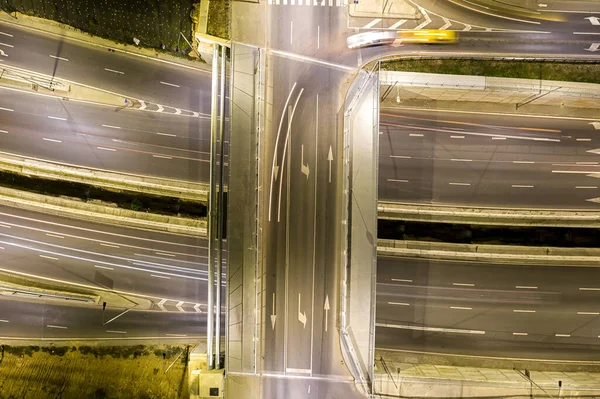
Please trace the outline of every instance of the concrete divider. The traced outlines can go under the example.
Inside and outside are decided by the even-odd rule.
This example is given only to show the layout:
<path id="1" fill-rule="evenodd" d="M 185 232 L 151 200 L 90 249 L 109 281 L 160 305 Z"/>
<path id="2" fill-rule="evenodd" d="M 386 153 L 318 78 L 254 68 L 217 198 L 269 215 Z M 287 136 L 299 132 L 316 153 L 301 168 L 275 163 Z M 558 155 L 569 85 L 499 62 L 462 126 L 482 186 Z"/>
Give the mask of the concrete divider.
<path id="1" fill-rule="evenodd" d="M 31 193 L 18 190 L 0 187 L 0 204 L 17 208 L 65 217 L 133 228 L 160 231 L 179 234 L 198 236 L 205 236 L 207 227 L 206 220 L 184 218 L 140 212 L 102 205 L 92 204 L 76 200 Z"/>
<path id="2" fill-rule="evenodd" d="M 119 191 L 130 191 L 161 196 L 166 196 L 206 203 L 209 189 L 208 184 L 183 181 L 149 176 L 130 174 L 76 166 L 29 158 L 12 154 L 0 152 L 0 171 L 9 171 L 29 176 L 87 184 Z"/>
<path id="3" fill-rule="evenodd" d="M 561 227 L 577 227 L 596 228 L 600 227 L 600 212 L 590 211 L 542 210 L 508 209 L 477 208 L 425 205 L 418 205 L 379 201 L 378 206 L 378 219 L 398 220 L 422 222 L 455 223 L 487 225 L 516 226 Z"/>
<path id="4" fill-rule="evenodd" d="M 571 248 L 549 247 L 533 247 L 509 245 L 458 244 L 437 242 L 393 240 L 378 239 L 378 256 L 410 257 L 445 260 L 475 261 L 525 265 L 592 267 L 600 267 L 600 248 Z"/>

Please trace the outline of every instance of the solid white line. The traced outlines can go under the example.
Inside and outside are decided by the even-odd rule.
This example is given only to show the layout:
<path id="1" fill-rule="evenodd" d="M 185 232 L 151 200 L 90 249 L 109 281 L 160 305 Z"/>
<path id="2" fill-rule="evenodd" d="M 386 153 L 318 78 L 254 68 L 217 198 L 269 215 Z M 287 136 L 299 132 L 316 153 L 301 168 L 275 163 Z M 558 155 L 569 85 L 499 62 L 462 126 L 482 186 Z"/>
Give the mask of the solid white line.
<path id="1" fill-rule="evenodd" d="M 102 124 L 102 127 L 110 128 L 115 129 L 121 129 L 121 127 L 112 125 L 108 125 Z"/>
<path id="2" fill-rule="evenodd" d="M 411 305 L 408 303 L 392 302 L 388 302 L 388 304 L 392 305 L 409 306 Z"/>
<path id="3" fill-rule="evenodd" d="M 574 188 L 579 189 L 596 189 L 599 187 L 595 186 L 577 186 Z"/>
<path id="4" fill-rule="evenodd" d="M 6 47 L 13 48 L 14 46 L 12 45 L 0 42 L 0 46 L 4 46 Z"/>
<path id="5" fill-rule="evenodd" d="M 111 244 L 101 243 L 99 244 L 102 246 L 103 246 L 115 248 L 120 248 L 120 246 Z"/>
<path id="6" fill-rule="evenodd" d="M 470 159 L 451 159 L 451 161 L 462 162 L 472 162 L 472 160 Z"/>
<path id="7" fill-rule="evenodd" d="M 532 188 L 535 186 L 531 185 L 513 185 L 510 187 L 517 188 Z"/>
<path id="8" fill-rule="evenodd" d="M 424 134 L 412 133 L 410 134 L 409 135 L 409 136 L 414 137 L 422 137 L 423 135 Z"/>
<path id="9" fill-rule="evenodd" d="M 466 137 L 464 136 L 450 136 L 450 138 L 459 139 L 463 139 Z"/>
<path id="10" fill-rule="evenodd" d="M 398 282 L 405 282 L 412 283 L 413 281 L 414 280 L 406 279 L 401 279 L 393 278 L 390 280 Z"/>
<path id="11" fill-rule="evenodd" d="M 476 285 L 472 283 L 453 283 L 455 282 L 451 283 L 455 286 L 466 286 L 473 287 Z"/>
<path id="12" fill-rule="evenodd" d="M 47 138 L 43 138 L 44 141 L 56 142 L 57 143 L 62 143 L 62 141 L 60 140 L 53 139 Z"/>
<path id="13" fill-rule="evenodd" d="M 472 308 L 470 307 L 462 307 L 454 306 L 450 306 L 451 309 L 462 310 L 472 310 Z"/>
<path id="14" fill-rule="evenodd" d="M 165 279 L 170 279 L 170 277 L 166 276 L 155 275 L 151 274 L 151 277 L 153 277 Z"/>
<path id="15" fill-rule="evenodd" d="M 577 312 L 578 315 L 600 315 L 600 313 L 598 312 Z"/>
<path id="16" fill-rule="evenodd" d="M 115 152 L 116 150 L 117 149 L 113 149 L 104 147 L 97 147 L 97 149 L 106 151 L 110 151 Z"/>
<path id="17" fill-rule="evenodd" d="M 155 133 L 158 135 L 165 136 L 174 137 L 178 137 L 174 134 L 164 133 L 159 132 Z"/>
<path id="18" fill-rule="evenodd" d="M 52 260 L 58 260 L 58 258 L 45 255 L 39 255 L 39 257 Z"/>
<path id="19" fill-rule="evenodd" d="M 533 164 L 536 162 L 532 161 L 512 161 L 512 163 L 517 164 Z"/>
<path id="20" fill-rule="evenodd" d="M 104 266 L 98 265 L 94 265 L 94 267 L 108 270 L 114 270 L 114 268 Z"/>
<path id="21" fill-rule="evenodd" d="M 105 71 L 107 71 L 123 75 L 125 73 L 120 71 L 107 68 L 105 68 Z"/>
<path id="22" fill-rule="evenodd" d="M 9 112 L 13 112 L 15 110 L 11 109 L 2 107 L 0 107 L 0 110 L 9 111 Z"/>
<path id="23" fill-rule="evenodd" d="M 413 157 L 409 156 L 394 155 L 390 155 L 391 158 L 407 159 L 411 159 Z"/>
<path id="24" fill-rule="evenodd" d="M 2 32 L 0 30 L 0 35 L 2 35 L 10 37 L 14 37 L 13 35 L 8 33 Z"/>
<path id="25" fill-rule="evenodd" d="M 49 57 L 60 60 L 64 61 L 68 61 L 66 62 L 70 61 L 66 58 L 50 55 L 49 56 Z"/>
<path id="26" fill-rule="evenodd" d="M 52 116 L 48 116 L 49 119 L 53 119 L 57 120 L 66 121 L 67 119 L 65 118 Z"/>
<path id="27" fill-rule="evenodd" d="M 539 287 L 533 286 L 515 286 L 515 288 L 520 289 L 536 289 Z"/>
<path id="28" fill-rule="evenodd" d="M 166 82 L 160 81 L 161 84 L 165 85 L 179 88 L 180 87 L 179 85 Z"/>
<path id="29" fill-rule="evenodd" d="M 172 157 L 160 155 L 153 154 L 153 157 L 157 158 L 168 159 L 172 159 Z"/>
<path id="30" fill-rule="evenodd" d="M 469 330 L 448 328 L 430 327 L 423 326 L 405 325 L 398 325 L 383 323 L 376 323 L 376 327 L 382 327 L 402 329 L 422 331 L 439 332 L 451 333 L 472 334 L 476 334 L 481 335 L 485 334 L 485 331 L 479 330 Z"/>
<path id="31" fill-rule="evenodd" d="M 593 288 L 587 287 L 589 288 L 579 288 L 580 291 L 600 291 L 600 288 Z"/>
<path id="32" fill-rule="evenodd" d="M 513 332 L 512 335 L 521 336 L 526 336 L 529 334 L 527 333 L 517 332 Z"/>
<path id="33" fill-rule="evenodd" d="M 369 29 L 376 25 L 383 20 L 379 18 L 378 18 L 376 19 L 375 19 L 370 22 L 362 27 L 362 29 Z"/>
<path id="34" fill-rule="evenodd" d="M 408 180 L 396 179 L 387 179 L 388 181 L 393 182 L 405 183 L 409 182 Z"/>
<path id="35" fill-rule="evenodd" d="M 513 312 L 518 313 L 534 313 L 537 311 L 533 310 L 526 310 L 520 309 L 516 309 L 514 310 L 513 311 Z"/>
<path id="36" fill-rule="evenodd" d="M 106 330 L 107 333 L 125 334 L 127 333 L 126 331 L 116 330 Z"/>
<path id="37" fill-rule="evenodd" d="M 577 138 L 576 141 L 583 141 L 587 142 L 591 141 L 591 138 Z"/>
<path id="38" fill-rule="evenodd" d="M 50 325 L 46 325 L 46 327 L 51 328 L 62 329 L 66 329 L 68 328 L 64 326 L 52 325 L 48 324 Z"/>
<path id="39" fill-rule="evenodd" d="M 64 239 L 64 237 L 62 236 L 49 233 L 46 233 L 46 236 L 62 239 Z"/>
<path id="40" fill-rule="evenodd" d="M 449 182 L 449 185 L 464 186 L 470 186 L 471 184 L 472 183 L 467 183 L 453 182 Z"/>
<path id="41" fill-rule="evenodd" d="M 600 35 L 600 32 L 573 32 L 574 35 Z"/>
<path id="42" fill-rule="evenodd" d="M 570 334 L 555 334 L 556 337 L 570 337 Z"/>

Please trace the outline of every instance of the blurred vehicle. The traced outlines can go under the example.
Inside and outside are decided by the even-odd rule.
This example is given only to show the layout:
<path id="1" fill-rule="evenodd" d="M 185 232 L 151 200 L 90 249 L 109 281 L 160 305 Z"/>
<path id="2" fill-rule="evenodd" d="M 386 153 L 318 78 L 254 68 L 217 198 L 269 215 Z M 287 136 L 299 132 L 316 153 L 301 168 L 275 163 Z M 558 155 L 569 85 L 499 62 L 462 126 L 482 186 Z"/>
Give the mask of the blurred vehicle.
<path id="1" fill-rule="evenodd" d="M 401 31 L 397 32 L 397 39 L 402 43 L 434 44 L 445 44 L 456 43 L 458 40 L 458 36 L 455 31 L 445 30 L 417 30 L 413 31 Z"/>
<path id="2" fill-rule="evenodd" d="M 347 38 L 347 44 L 348 48 L 352 49 L 359 48 L 382 45 L 391 44 L 397 39 L 397 31 L 392 31 L 381 30 L 379 31 L 375 31 L 365 32 L 353 35 Z"/>

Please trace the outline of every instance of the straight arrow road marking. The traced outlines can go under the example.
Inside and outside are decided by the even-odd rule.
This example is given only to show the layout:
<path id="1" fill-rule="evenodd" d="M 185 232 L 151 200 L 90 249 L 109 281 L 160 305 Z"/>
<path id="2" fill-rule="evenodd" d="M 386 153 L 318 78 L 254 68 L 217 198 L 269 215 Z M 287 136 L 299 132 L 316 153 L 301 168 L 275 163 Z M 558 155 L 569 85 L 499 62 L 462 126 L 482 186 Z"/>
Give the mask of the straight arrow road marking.
<path id="1" fill-rule="evenodd" d="M 328 330 L 328 311 L 330 310 L 330 306 L 328 298 L 328 295 L 326 295 L 325 304 L 324 303 L 325 317 L 325 332 L 329 331 Z"/>
<path id="2" fill-rule="evenodd" d="M 272 311 L 271 318 L 272 330 L 274 330 L 275 326 L 276 319 L 275 308 L 275 293 L 273 293 L 272 298 Z"/>
<path id="3" fill-rule="evenodd" d="M 329 183 L 331 183 L 332 169 L 333 154 L 332 153 L 332 148 L 330 145 L 329 150 L 329 151 L 327 159 L 329 163 Z"/>
<path id="4" fill-rule="evenodd" d="M 298 299 L 298 320 L 302 323 L 304 328 L 306 327 L 306 320 L 307 322 L 306 314 L 305 312 L 301 312 L 301 295 L 299 292 Z"/>
<path id="5" fill-rule="evenodd" d="M 303 153 L 304 155 L 304 147 L 302 144 L 301 151 L 301 169 L 302 173 L 306 175 L 308 181 L 308 179 L 310 171 L 308 164 L 305 165 L 304 162 Z"/>
<path id="6" fill-rule="evenodd" d="M 600 50 L 600 43 L 592 43 L 589 48 L 584 49 L 584 50 L 592 52 L 595 52 Z"/>

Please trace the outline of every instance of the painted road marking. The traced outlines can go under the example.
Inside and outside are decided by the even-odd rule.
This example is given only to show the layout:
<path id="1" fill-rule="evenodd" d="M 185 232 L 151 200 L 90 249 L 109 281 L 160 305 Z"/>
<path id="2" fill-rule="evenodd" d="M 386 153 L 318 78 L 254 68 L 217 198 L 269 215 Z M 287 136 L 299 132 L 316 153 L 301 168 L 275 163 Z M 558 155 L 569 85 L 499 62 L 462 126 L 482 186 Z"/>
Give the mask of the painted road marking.
<path id="1" fill-rule="evenodd" d="M 401 329 L 421 331 L 440 332 L 450 333 L 471 334 L 475 334 L 482 335 L 486 332 L 482 330 L 468 330 L 448 328 L 431 327 L 410 325 L 400 325 L 381 323 L 376 323 L 376 327 L 384 327 Z"/>
<path id="2" fill-rule="evenodd" d="M 126 331 L 116 330 L 106 330 L 107 333 L 125 334 L 127 333 Z"/>
<path id="3" fill-rule="evenodd" d="M 577 312 L 578 315 L 600 315 L 600 313 L 598 312 Z"/>
<path id="4" fill-rule="evenodd" d="M 382 20 L 381 18 L 377 18 L 368 23 L 361 28 L 365 29 L 369 29 L 381 22 Z"/>
<path id="5" fill-rule="evenodd" d="M 472 283 L 453 283 L 455 282 L 451 283 L 455 286 L 464 286 L 473 287 L 476 285 Z"/>
<path id="6" fill-rule="evenodd" d="M 156 252 L 155 250 L 155 254 L 158 255 L 173 257 L 177 257 L 175 256 L 177 255 L 168 253 L 160 252 Z"/>
<path id="7" fill-rule="evenodd" d="M 2 107 L 0 107 L 0 110 L 9 111 L 9 112 L 13 112 L 15 110 L 11 109 Z"/>
<path id="8" fill-rule="evenodd" d="M 450 138 L 459 139 L 463 139 L 466 137 L 464 136 L 450 136 Z"/>
<path id="9" fill-rule="evenodd" d="M 108 125 L 102 124 L 102 127 L 110 128 L 115 129 L 121 129 L 121 127 L 112 125 Z"/>
<path id="10" fill-rule="evenodd" d="M 506 137 L 493 137 L 490 139 L 495 140 L 506 140 Z"/>
<path id="11" fill-rule="evenodd" d="M 109 68 L 105 68 L 105 71 L 107 71 L 119 74 L 124 75 L 124 72 L 118 71 L 119 70 L 114 70 Z"/>
<path id="12" fill-rule="evenodd" d="M 155 134 L 159 135 L 173 137 L 178 137 L 174 134 L 164 133 L 158 132 Z"/>
<path id="13" fill-rule="evenodd" d="M 64 121 L 68 120 L 65 118 L 52 116 L 48 116 L 49 119 L 51 119 Z"/>
<path id="14" fill-rule="evenodd" d="M 165 334 L 166 336 L 181 337 L 187 337 L 187 335 L 183 334 Z"/>
<path id="15" fill-rule="evenodd" d="M 513 185 L 510 187 L 517 188 L 532 188 L 535 186 L 531 185 Z"/>
<path id="16" fill-rule="evenodd" d="M 405 183 L 409 182 L 409 180 L 397 179 L 387 179 L 388 181 L 393 182 Z"/>
<path id="17" fill-rule="evenodd" d="M 520 309 L 517 309 L 513 310 L 513 312 L 518 313 L 534 313 L 537 311 L 533 310 Z"/>
<path id="18" fill-rule="evenodd" d="M 59 57 L 60 56 L 49 55 L 49 57 L 63 61 L 64 61 L 68 62 L 69 60 L 67 58 Z"/>
<path id="19" fill-rule="evenodd" d="M 397 22 L 390 26 L 390 29 L 394 30 L 395 29 L 396 29 L 406 22 L 408 21 L 406 20 L 401 20 Z"/>
<path id="20" fill-rule="evenodd" d="M 153 154 L 153 157 L 157 158 L 168 159 L 172 159 L 172 157 L 160 155 Z"/>
<path id="21" fill-rule="evenodd" d="M 15 47 L 12 45 L 1 42 L 0 41 L 0 45 L 3 46 L 11 48 Z"/>
<path id="22" fill-rule="evenodd" d="M 596 189 L 599 187 L 595 186 L 577 186 L 574 188 L 579 189 Z"/>
<path id="23" fill-rule="evenodd" d="M 450 306 L 451 309 L 462 310 L 472 310 L 472 308 L 470 307 L 464 307 L 454 306 Z"/>
<path id="24" fill-rule="evenodd" d="M 391 158 L 409 159 L 413 158 L 410 156 L 408 156 L 394 155 L 390 155 Z"/>
<path id="25" fill-rule="evenodd" d="M 2 133 L 7 134 L 8 132 L 9 131 L 3 130 L 0 129 L 0 133 Z"/>
<path id="26" fill-rule="evenodd" d="M 115 149 L 103 147 L 96 147 L 97 149 L 106 151 L 110 151 L 114 152 L 117 150 Z"/>
<path id="27" fill-rule="evenodd" d="M 98 265 L 94 265 L 94 267 L 108 270 L 114 270 L 114 268 L 104 266 Z"/>
<path id="28" fill-rule="evenodd" d="M 527 336 L 528 334 L 529 333 L 516 332 L 511 333 L 516 336 Z"/>
<path id="29" fill-rule="evenodd" d="M 101 243 L 99 244 L 102 246 L 104 246 L 114 248 L 120 248 L 120 246 L 111 244 Z"/>
<path id="30" fill-rule="evenodd" d="M 512 161 L 512 163 L 517 164 L 533 164 L 536 162 L 532 161 Z"/>
<path id="31" fill-rule="evenodd" d="M 414 280 L 406 279 L 401 279 L 393 278 L 390 280 L 398 282 L 403 282 L 412 283 L 413 281 Z"/>
<path id="32" fill-rule="evenodd" d="M 460 162 L 472 162 L 472 160 L 470 159 L 451 159 L 451 161 Z"/>
<path id="33" fill-rule="evenodd" d="M 568 334 L 555 334 L 556 337 L 569 337 L 572 335 Z"/>
<path id="34" fill-rule="evenodd" d="M 600 32 L 573 32 L 574 35 L 600 35 Z"/>
<path id="35" fill-rule="evenodd" d="M 63 326 L 56 325 L 52 325 L 48 324 L 46 327 L 50 328 L 63 329 L 67 329 L 67 327 Z"/>
<path id="36" fill-rule="evenodd" d="M 411 305 L 409 303 L 393 302 L 388 302 L 388 304 L 393 305 L 407 306 Z"/>
<path id="37" fill-rule="evenodd" d="M 8 320 L 0 319 L 0 322 L 6 323 L 10 322 Z"/>
<path id="38" fill-rule="evenodd" d="M 52 260 L 58 260 L 58 258 L 45 255 L 39 255 L 39 257 Z"/>
<path id="39" fill-rule="evenodd" d="M 14 37 L 13 35 L 8 33 L 2 32 L 0 30 L 0 35 L 2 35 L 10 37 Z"/>
<path id="40" fill-rule="evenodd" d="M 64 237 L 62 236 L 49 233 L 46 233 L 46 236 L 62 239 L 64 239 Z"/>
<path id="41" fill-rule="evenodd" d="M 449 185 L 464 186 L 470 186 L 471 184 L 472 183 L 467 183 L 453 182 L 449 182 Z"/>
<path id="42" fill-rule="evenodd" d="M 423 137 L 423 134 L 414 133 L 410 133 L 412 134 L 409 134 L 409 136 L 414 137 Z"/>
<path id="43" fill-rule="evenodd" d="M 536 289 L 539 287 L 535 286 L 515 286 L 515 288 L 520 289 Z"/>
<path id="44" fill-rule="evenodd" d="M 153 277 L 165 279 L 170 279 L 170 277 L 166 276 L 156 275 L 152 274 L 149 276 Z"/>
<path id="45" fill-rule="evenodd" d="M 44 141 L 56 142 L 57 143 L 62 143 L 62 141 L 60 140 L 53 139 L 47 138 L 43 138 Z"/>
<path id="46" fill-rule="evenodd" d="M 583 141 L 587 142 L 591 141 L 591 138 L 577 138 L 576 141 Z"/>
<path id="47" fill-rule="evenodd" d="M 160 81 L 161 84 L 165 85 L 179 88 L 180 86 L 178 85 L 166 82 Z"/>

